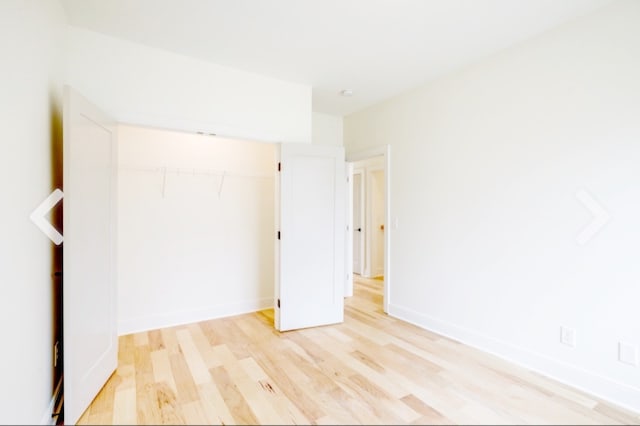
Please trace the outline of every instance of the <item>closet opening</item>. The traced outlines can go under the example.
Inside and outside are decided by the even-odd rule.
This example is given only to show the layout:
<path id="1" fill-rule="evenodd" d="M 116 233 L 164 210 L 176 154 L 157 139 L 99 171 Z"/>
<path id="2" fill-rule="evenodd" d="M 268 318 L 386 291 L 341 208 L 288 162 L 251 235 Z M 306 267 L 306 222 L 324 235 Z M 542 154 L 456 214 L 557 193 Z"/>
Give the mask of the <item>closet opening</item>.
<path id="1" fill-rule="evenodd" d="M 117 237 L 118 251 L 118 335 L 265 309 L 273 306 L 274 288 L 274 252 L 276 152 L 275 144 L 128 125 L 118 125 L 118 233 Z"/>

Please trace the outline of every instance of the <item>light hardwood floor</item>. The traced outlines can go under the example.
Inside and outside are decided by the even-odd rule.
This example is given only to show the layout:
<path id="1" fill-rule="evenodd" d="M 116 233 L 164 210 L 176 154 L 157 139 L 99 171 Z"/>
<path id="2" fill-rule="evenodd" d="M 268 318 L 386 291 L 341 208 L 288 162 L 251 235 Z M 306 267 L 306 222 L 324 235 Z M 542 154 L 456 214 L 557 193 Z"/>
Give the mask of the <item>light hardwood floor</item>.
<path id="1" fill-rule="evenodd" d="M 382 311 L 382 281 L 362 279 L 356 281 L 354 298 L 346 299 L 345 323 L 338 325 L 281 333 L 273 330 L 273 310 L 124 336 L 120 337 L 119 368 L 81 418 L 80 424 L 448 424 L 640 424 L 640 416 L 615 407 L 600 400 L 464 345 L 387 316 Z"/>

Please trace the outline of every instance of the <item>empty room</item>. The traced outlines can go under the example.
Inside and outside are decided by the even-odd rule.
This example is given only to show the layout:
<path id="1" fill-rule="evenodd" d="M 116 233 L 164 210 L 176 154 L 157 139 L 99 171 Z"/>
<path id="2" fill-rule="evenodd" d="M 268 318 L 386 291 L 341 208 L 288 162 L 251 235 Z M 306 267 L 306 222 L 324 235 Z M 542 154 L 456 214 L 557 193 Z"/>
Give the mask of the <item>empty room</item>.
<path id="1" fill-rule="evenodd" d="M 637 260 L 640 219 L 640 0 L 1 0 L 0 8 L 3 138 L 1 281 L 3 352 L 0 424 L 640 424 L 640 264 Z"/>

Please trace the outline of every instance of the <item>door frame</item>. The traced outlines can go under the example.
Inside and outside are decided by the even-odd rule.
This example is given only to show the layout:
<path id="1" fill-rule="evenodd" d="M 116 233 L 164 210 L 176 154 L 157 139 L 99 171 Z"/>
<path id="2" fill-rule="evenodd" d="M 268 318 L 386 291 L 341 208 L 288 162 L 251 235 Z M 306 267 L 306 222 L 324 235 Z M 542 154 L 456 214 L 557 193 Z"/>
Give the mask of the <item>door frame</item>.
<path id="1" fill-rule="evenodd" d="M 390 303 L 390 291 L 392 284 L 392 274 L 390 262 L 391 256 L 391 196 L 391 149 L 390 145 L 386 145 L 364 150 L 351 152 L 347 152 L 345 160 L 349 163 L 364 160 L 374 157 L 383 156 L 384 184 L 385 184 L 384 193 L 384 225 L 385 229 L 384 238 L 384 269 L 383 292 L 383 311 L 388 314 L 388 307 Z M 352 204 L 352 199 L 348 201 Z"/>
<path id="2" fill-rule="evenodd" d="M 365 216 L 366 208 L 365 204 L 366 200 L 365 193 L 365 174 L 364 169 L 354 167 L 351 177 L 351 185 L 352 189 L 355 182 L 353 176 L 357 174 L 360 175 L 360 186 L 359 190 L 360 200 L 360 225 L 362 229 L 366 226 L 367 220 Z M 360 266 L 359 271 L 352 271 L 360 275 L 364 275 L 366 255 L 365 257 L 365 234 L 363 230 L 360 239 Z M 354 197 L 351 201 L 351 212 L 353 218 L 353 202 L 355 199 L 355 192 Z M 355 224 L 353 224 L 353 228 L 355 228 Z"/>
<path id="3" fill-rule="evenodd" d="M 360 246 L 360 267 L 358 271 L 354 271 L 354 230 L 355 226 L 353 220 L 354 206 L 354 175 L 361 175 L 360 184 L 360 199 L 361 215 L 360 221 L 362 228 L 365 221 L 364 212 L 364 178 L 365 174 L 363 169 L 356 169 L 353 162 L 348 162 L 345 157 L 346 172 L 347 174 L 347 188 L 346 211 L 347 226 L 345 250 L 345 265 L 346 279 L 345 284 L 344 297 L 353 297 L 353 274 L 356 273 L 362 275 L 364 271 L 364 259 L 365 241 L 364 236 L 361 231 Z"/>
<path id="4" fill-rule="evenodd" d="M 374 212 L 376 209 L 374 205 L 373 189 L 374 187 L 374 173 L 382 171 L 384 176 L 385 171 L 383 166 L 376 166 L 374 167 L 368 167 L 366 173 L 365 195 L 366 200 L 365 215 L 366 232 L 365 243 L 366 247 L 365 249 L 367 262 L 366 263 L 367 268 L 363 268 L 366 272 L 367 277 L 376 278 L 378 270 L 373 267 L 377 265 L 374 260 L 374 255 L 376 251 L 374 247 L 376 241 L 375 234 L 378 230 L 378 226 L 374 219 Z M 382 272 L 384 276 L 384 264 Z M 386 183 L 382 183 L 386 186 Z M 384 203 L 384 199 L 381 201 Z"/>

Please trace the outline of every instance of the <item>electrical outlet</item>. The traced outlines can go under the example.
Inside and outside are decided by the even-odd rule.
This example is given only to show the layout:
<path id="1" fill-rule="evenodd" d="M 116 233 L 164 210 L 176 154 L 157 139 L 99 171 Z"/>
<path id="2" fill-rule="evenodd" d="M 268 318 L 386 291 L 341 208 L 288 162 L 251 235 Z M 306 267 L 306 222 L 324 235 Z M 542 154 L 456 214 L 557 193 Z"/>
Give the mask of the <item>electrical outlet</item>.
<path id="1" fill-rule="evenodd" d="M 563 326 L 561 326 L 561 334 L 560 339 L 561 343 L 562 343 L 571 347 L 575 347 L 576 345 L 576 333 L 575 329 Z"/>
<path id="2" fill-rule="evenodd" d="M 638 366 L 637 346 L 626 342 L 620 341 L 619 344 L 619 361 L 633 366 Z"/>

